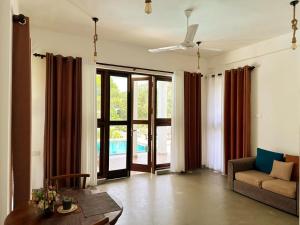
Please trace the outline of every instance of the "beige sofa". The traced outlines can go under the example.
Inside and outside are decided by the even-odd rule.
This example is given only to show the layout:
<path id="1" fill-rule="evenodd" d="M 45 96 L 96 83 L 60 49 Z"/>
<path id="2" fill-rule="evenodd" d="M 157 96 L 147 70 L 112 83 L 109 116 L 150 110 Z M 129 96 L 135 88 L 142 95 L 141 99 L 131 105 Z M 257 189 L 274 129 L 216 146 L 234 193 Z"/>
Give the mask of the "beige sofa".
<path id="1" fill-rule="evenodd" d="M 299 201 L 299 193 L 298 182 L 295 180 L 287 181 L 273 178 L 268 174 L 255 170 L 255 157 L 246 158 L 234 160 L 230 160 L 228 163 L 228 182 L 229 188 L 234 191 L 264 203 L 292 214 L 299 215 L 299 209 L 298 205 Z"/>

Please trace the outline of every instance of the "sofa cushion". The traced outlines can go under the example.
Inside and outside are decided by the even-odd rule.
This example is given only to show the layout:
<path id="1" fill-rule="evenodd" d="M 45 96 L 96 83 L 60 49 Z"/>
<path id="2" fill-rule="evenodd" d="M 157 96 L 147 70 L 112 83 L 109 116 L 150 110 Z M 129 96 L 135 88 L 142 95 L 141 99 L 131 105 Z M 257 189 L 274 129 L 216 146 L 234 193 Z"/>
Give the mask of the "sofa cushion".
<path id="1" fill-rule="evenodd" d="M 283 161 L 284 157 L 285 156 L 281 153 L 278 153 L 270 151 L 257 148 L 257 155 L 255 165 L 256 169 L 262 172 L 270 174 L 269 173 L 271 172 L 274 160 Z"/>
<path id="2" fill-rule="evenodd" d="M 288 181 L 290 180 L 293 168 L 294 162 L 283 162 L 275 160 L 274 159 L 272 170 L 270 174 L 271 177 L 277 178 Z"/>
<path id="3" fill-rule="evenodd" d="M 267 180 L 271 180 L 275 179 L 271 177 L 267 174 L 256 170 L 246 170 L 248 171 L 244 171 L 235 173 L 235 179 L 242 182 L 255 186 L 259 188 L 261 188 L 262 182 Z"/>
<path id="4" fill-rule="evenodd" d="M 294 181 L 287 181 L 279 179 L 275 179 L 271 180 L 267 180 L 262 182 L 262 188 L 269 191 L 285 196 L 291 198 L 296 198 L 296 182 Z"/>
<path id="5" fill-rule="evenodd" d="M 288 162 L 294 162 L 293 173 L 292 171 L 292 176 L 291 180 L 296 181 L 300 180 L 299 179 L 299 156 L 287 155 L 285 155 L 285 161 Z"/>

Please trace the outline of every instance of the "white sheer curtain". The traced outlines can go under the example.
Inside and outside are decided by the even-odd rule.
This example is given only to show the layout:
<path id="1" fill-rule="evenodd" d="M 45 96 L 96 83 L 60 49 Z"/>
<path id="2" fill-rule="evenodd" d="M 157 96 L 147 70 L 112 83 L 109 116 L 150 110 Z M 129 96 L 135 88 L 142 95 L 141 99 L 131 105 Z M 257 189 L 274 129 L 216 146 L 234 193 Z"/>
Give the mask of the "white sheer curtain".
<path id="1" fill-rule="evenodd" d="M 206 149 L 207 153 L 206 166 L 211 169 L 224 173 L 224 161 L 223 138 L 223 100 L 224 96 L 223 91 L 224 84 L 223 76 L 216 76 L 214 77 L 209 77 L 207 81 L 207 112 L 206 131 L 207 129 L 206 138 L 207 138 L 206 143 Z"/>
<path id="2" fill-rule="evenodd" d="M 83 64 L 82 69 L 82 136 L 81 167 L 82 173 L 89 173 L 90 177 L 87 181 L 88 185 L 97 185 L 97 161 L 96 140 L 97 136 L 96 105 L 96 68 L 95 64 L 87 62 Z"/>
<path id="3" fill-rule="evenodd" d="M 171 172 L 181 172 L 185 170 L 185 164 L 184 141 L 184 71 L 177 71 L 174 75 L 172 80 L 173 86 L 173 100 L 172 123 L 172 133 L 171 154 Z"/>

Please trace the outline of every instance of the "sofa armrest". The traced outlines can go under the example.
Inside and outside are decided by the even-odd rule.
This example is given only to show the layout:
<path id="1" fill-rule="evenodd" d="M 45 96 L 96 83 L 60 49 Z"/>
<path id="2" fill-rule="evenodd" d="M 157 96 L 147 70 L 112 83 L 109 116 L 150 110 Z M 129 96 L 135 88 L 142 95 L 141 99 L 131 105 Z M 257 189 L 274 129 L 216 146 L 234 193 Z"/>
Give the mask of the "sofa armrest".
<path id="1" fill-rule="evenodd" d="M 231 190 L 233 190 L 233 182 L 235 178 L 235 173 L 241 171 L 251 170 L 254 169 L 256 157 L 246 157 L 248 158 L 243 158 L 239 159 L 231 160 L 228 161 L 228 185 Z"/>

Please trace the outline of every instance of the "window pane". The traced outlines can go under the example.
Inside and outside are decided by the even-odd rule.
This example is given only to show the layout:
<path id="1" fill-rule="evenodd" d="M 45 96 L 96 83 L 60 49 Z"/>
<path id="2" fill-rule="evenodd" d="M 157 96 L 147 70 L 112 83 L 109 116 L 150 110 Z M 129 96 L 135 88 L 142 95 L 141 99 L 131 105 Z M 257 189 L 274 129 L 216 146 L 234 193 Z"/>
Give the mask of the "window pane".
<path id="1" fill-rule="evenodd" d="M 157 118 L 171 118 L 172 106 L 172 82 L 164 81 L 157 81 Z"/>
<path id="2" fill-rule="evenodd" d="M 149 81 L 145 80 L 147 81 L 134 81 L 133 90 L 134 97 L 133 98 L 133 119 L 136 120 L 148 120 L 148 107 L 149 85 Z"/>
<path id="3" fill-rule="evenodd" d="M 97 173 L 101 172 L 100 171 L 100 152 L 101 146 L 100 142 L 101 138 L 101 129 L 99 128 L 97 128 Z"/>
<path id="4" fill-rule="evenodd" d="M 161 164 L 170 163 L 171 144 L 171 126 L 159 126 L 161 127 L 157 127 L 156 138 L 156 164 Z"/>
<path id="5" fill-rule="evenodd" d="M 111 76 L 110 79 L 110 120 L 115 121 L 123 121 L 127 120 L 127 77 L 121 77 Z"/>
<path id="6" fill-rule="evenodd" d="M 142 125 L 133 125 L 133 141 L 132 145 L 133 149 L 133 163 L 138 164 L 148 165 L 148 125 L 140 124 Z"/>
<path id="7" fill-rule="evenodd" d="M 115 126 L 110 126 L 109 153 L 109 171 L 117 170 L 121 169 L 125 169 L 127 168 L 126 164 L 127 160 L 126 161 L 127 155 L 127 126 L 119 125 L 113 125 Z"/>
<path id="8" fill-rule="evenodd" d="M 97 104 L 96 102 L 97 106 L 96 105 L 97 109 L 97 118 L 99 118 L 100 120 L 101 116 L 101 77 L 103 76 L 99 75 L 96 75 L 96 92 Z"/>

